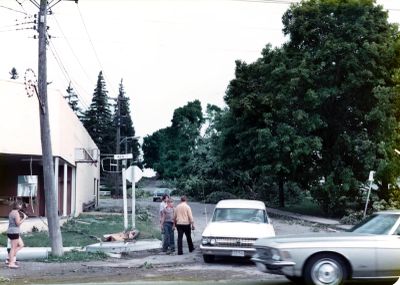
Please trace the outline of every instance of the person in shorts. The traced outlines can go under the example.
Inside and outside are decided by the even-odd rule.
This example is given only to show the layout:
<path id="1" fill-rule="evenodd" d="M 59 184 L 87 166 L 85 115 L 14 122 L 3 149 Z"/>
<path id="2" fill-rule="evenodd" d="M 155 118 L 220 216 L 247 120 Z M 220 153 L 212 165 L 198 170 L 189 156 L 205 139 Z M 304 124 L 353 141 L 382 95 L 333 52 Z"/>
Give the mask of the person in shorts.
<path id="1" fill-rule="evenodd" d="M 10 240 L 11 246 L 8 258 L 9 261 L 8 266 L 10 268 L 15 269 L 19 267 L 16 263 L 16 256 L 18 251 L 23 248 L 24 244 L 20 235 L 20 225 L 27 219 L 27 215 L 21 211 L 22 205 L 21 201 L 14 201 L 12 204 L 12 209 L 9 214 L 9 223 L 7 231 L 7 236 Z"/>

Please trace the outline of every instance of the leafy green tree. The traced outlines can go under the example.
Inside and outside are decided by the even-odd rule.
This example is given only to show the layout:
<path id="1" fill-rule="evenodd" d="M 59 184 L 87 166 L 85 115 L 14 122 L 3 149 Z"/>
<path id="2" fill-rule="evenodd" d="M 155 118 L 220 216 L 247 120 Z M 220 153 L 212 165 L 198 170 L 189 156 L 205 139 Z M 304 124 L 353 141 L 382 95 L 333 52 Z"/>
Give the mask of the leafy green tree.
<path id="1" fill-rule="evenodd" d="M 281 207 L 285 206 L 285 188 L 296 189 L 312 184 L 314 179 L 311 174 L 317 158 L 316 154 L 321 145 L 320 139 L 314 135 L 315 130 L 321 127 L 323 123 L 315 111 L 319 104 L 318 99 L 305 92 L 309 87 L 311 74 L 298 58 L 290 58 L 283 49 L 272 50 L 269 46 L 263 52 L 263 57 L 254 63 L 250 65 L 237 61 L 236 78 L 230 83 L 225 100 L 230 108 L 226 120 L 226 125 L 223 132 L 222 159 L 225 165 L 224 169 L 234 169 L 233 175 L 236 187 L 244 189 L 252 196 L 259 196 L 265 199 L 273 200 L 276 193 L 274 189 L 278 190 L 278 200 Z"/>
<path id="2" fill-rule="evenodd" d="M 318 174 L 325 182 L 313 188 L 313 193 L 326 211 L 333 213 L 345 207 L 346 197 L 353 198 L 359 196 L 360 185 L 365 181 L 370 170 L 379 168 L 379 175 L 388 185 L 396 175 L 386 175 L 393 151 L 389 145 L 393 145 L 392 134 L 396 129 L 398 123 L 393 115 L 393 102 L 398 95 L 391 89 L 395 85 L 394 75 L 399 66 L 399 34 L 396 26 L 388 23 L 387 12 L 370 0 L 335 0 L 311 0 L 291 7 L 283 16 L 284 34 L 290 36 L 290 40 L 285 47 L 288 53 L 301 54 L 311 73 L 315 75 L 310 91 L 323 101 L 318 113 L 325 124 L 316 134 L 321 138 L 322 144 Z M 387 192 L 387 186 L 379 191 Z"/>
<path id="3" fill-rule="evenodd" d="M 201 105 L 200 101 L 196 100 L 175 110 L 171 122 L 171 126 L 157 131 L 151 135 L 144 138 L 143 146 L 144 160 L 145 167 L 152 167 L 158 174 L 162 178 L 178 178 L 184 175 L 193 152 L 200 135 L 200 131 L 203 121 Z"/>
<path id="4" fill-rule="evenodd" d="M 112 115 L 111 108 L 104 78 L 101 70 L 98 77 L 91 104 L 85 113 L 82 119 L 84 125 L 87 130 L 92 138 L 100 149 L 101 154 L 109 154 L 114 153 L 115 145 L 115 136 L 112 121 Z"/>

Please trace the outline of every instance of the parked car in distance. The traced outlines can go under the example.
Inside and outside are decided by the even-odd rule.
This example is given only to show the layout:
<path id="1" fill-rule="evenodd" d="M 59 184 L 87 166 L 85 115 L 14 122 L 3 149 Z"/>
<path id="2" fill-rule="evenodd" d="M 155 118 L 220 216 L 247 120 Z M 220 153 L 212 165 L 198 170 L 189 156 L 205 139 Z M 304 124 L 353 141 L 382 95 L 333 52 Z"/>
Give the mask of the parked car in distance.
<path id="1" fill-rule="evenodd" d="M 169 189 L 156 189 L 158 190 L 154 190 L 153 195 L 153 202 L 158 202 L 162 201 L 162 196 L 165 194 L 170 195 L 170 193 Z"/>
<path id="2" fill-rule="evenodd" d="M 255 252 L 253 245 L 258 238 L 275 236 L 275 231 L 267 214 L 265 205 L 262 201 L 251 200 L 232 199 L 228 200 L 222 200 L 218 202 L 214 210 L 212 218 L 206 227 L 202 234 L 202 238 L 200 248 L 205 262 L 213 262 L 216 256 L 227 256 L 248 257 L 252 256 Z"/>
<path id="3" fill-rule="evenodd" d="M 375 279 L 391 281 L 397 279 L 400 274 L 400 211 L 386 211 L 375 213 L 354 227 L 348 232 L 341 232 L 320 234 L 294 235 L 258 239 L 254 245 L 256 252 L 252 259 L 256 264 L 258 269 L 264 272 L 286 276 L 290 280 L 296 283 L 311 285 L 335 285 L 342 284 L 347 280 L 362 280 Z"/>

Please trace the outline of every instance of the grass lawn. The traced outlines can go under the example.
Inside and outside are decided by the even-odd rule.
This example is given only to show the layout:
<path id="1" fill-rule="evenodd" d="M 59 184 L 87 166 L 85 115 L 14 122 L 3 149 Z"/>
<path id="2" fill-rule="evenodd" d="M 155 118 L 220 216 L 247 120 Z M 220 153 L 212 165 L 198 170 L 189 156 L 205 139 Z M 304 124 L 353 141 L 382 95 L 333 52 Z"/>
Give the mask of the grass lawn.
<path id="1" fill-rule="evenodd" d="M 64 247 L 82 247 L 99 242 L 103 237 L 103 235 L 121 232 L 123 231 L 123 214 L 82 214 L 75 218 L 71 219 L 62 226 L 61 229 Z M 136 226 L 140 233 L 138 239 L 153 238 L 160 238 L 160 231 L 156 229 L 152 224 L 149 216 L 138 214 L 136 221 Z M 49 237 L 47 232 L 41 231 L 43 232 L 34 232 L 22 234 L 22 237 L 26 246 L 31 247 L 50 247 Z M 50 261 L 73 261 L 82 260 L 101 259 L 107 257 L 103 254 L 97 254 L 82 252 L 73 252 L 64 255 L 62 258 L 50 258 Z M 7 238 L 6 233 L 0 234 L 0 246 L 7 246 Z"/>

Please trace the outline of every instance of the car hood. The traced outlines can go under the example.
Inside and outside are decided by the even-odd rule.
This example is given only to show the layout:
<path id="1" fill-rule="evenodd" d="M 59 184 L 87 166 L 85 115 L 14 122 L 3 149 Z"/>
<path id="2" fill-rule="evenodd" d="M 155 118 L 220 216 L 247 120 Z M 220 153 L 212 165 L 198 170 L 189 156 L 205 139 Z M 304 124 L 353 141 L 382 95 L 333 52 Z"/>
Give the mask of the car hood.
<path id="1" fill-rule="evenodd" d="M 307 247 L 323 247 L 329 245 L 331 246 L 335 244 L 342 243 L 350 243 L 354 246 L 365 244 L 365 242 L 372 242 L 381 239 L 390 239 L 392 236 L 384 235 L 376 235 L 366 234 L 347 232 L 341 232 L 337 233 L 315 233 L 309 234 L 289 235 L 267 238 L 258 239 L 255 243 L 255 247 L 271 247 L 284 248 Z"/>
<path id="2" fill-rule="evenodd" d="M 210 222 L 207 226 L 203 232 L 202 236 L 209 237 L 223 237 L 246 238 L 258 238 L 275 236 L 275 232 L 273 226 L 270 224 L 260 223 L 238 222 Z"/>

